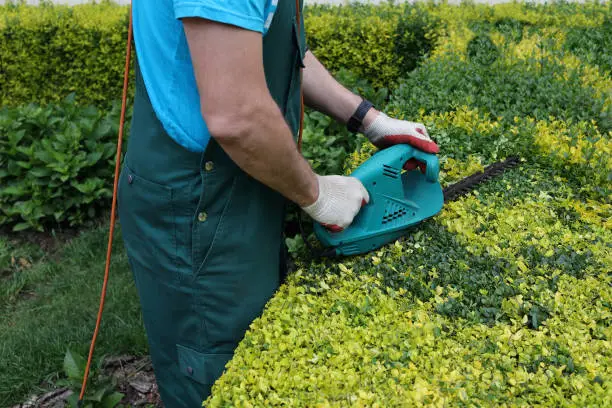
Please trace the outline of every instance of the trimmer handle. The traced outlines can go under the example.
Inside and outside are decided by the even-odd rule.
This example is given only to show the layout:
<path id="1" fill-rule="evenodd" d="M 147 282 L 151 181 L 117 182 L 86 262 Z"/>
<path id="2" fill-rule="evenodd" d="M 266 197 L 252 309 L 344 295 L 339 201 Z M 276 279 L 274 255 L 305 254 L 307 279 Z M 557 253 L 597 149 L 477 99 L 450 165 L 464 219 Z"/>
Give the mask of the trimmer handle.
<path id="1" fill-rule="evenodd" d="M 439 175 L 439 162 L 437 157 L 433 154 L 426 153 L 422 151 L 413 148 L 412 157 L 418 161 L 425 163 L 426 165 L 425 178 L 430 182 L 437 182 Z"/>
<path id="2" fill-rule="evenodd" d="M 385 165 L 391 166 L 397 169 L 402 169 L 409 160 L 414 159 L 426 165 L 425 174 L 426 180 L 433 183 L 438 182 L 439 172 L 439 164 L 438 157 L 434 154 L 427 153 L 417 149 L 407 144 L 396 144 L 377 152 L 357 169 L 353 173 L 358 176 L 369 176 L 380 169 Z"/>

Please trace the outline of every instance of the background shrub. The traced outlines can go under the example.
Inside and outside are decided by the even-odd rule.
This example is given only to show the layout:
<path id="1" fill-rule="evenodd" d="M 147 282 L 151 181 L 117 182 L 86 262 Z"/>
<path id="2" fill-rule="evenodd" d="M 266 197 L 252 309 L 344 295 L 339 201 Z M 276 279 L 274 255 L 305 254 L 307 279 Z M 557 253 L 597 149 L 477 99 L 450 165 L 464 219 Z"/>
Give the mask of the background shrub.
<path id="1" fill-rule="evenodd" d="M 574 27 L 568 31 L 565 43 L 565 48 L 577 55 L 588 63 L 596 65 L 601 69 L 602 73 L 608 73 L 612 72 L 612 56 L 608 50 L 612 43 L 612 16 L 607 16 L 603 23 L 599 26 L 593 27 Z"/>
<path id="2" fill-rule="evenodd" d="M 518 61 L 514 64 L 481 64 L 479 60 L 467 60 L 459 55 L 449 55 L 442 58 L 428 61 L 408 76 L 391 96 L 390 109 L 396 109 L 409 116 L 418 114 L 420 108 L 427 113 L 434 112 L 439 113 L 453 110 L 463 104 L 480 109 L 494 117 L 500 117 L 511 123 L 515 117 L 533 117 L 537 119 L 547 119 L 551 116 L 580 121 L 595 118 L 604 132 L 612 130 L 612 124 L 608 120 L 611 107 L 606 105 L 607 95 L 591 87 L 584 86 L 579 72 L 568 72 L 566 67 L 549 58 L 533 61 Z M 488 50 L 489 42 L 482 45 Z"/>
<path id="3" fill-rule="evenodd" d="M 75 92 L 77 102 L 105 108 L 121 96 L 127 32 L 127 7 L 104 1 L 99 4 L 67 6 L 44 2 L 38 7 L 10 4 L 0 6 L 0 106 L 14 106 L 34 101 L 41 104 L 58 101 Z M 420 7 L 411 5 L 393 6 L 389 4 L 380 7 L 357 4 L 349 8 L 342 8 L 316 5 L 307 7 L 305 14 L 308 45 L 335 75 L 342 68 L 349 69 L 376 88 L 393 86 L 401 75 L 413 69 L 434 45 L 437 34 L 436 28 L 437 20 Z"/>
<path id="4" fill-rule="evenodd" d="M 331 72 L 335 73 L 342 68 L 349 69 L 361 78 L 368 80 L 375 89 L 394 87 L 401 76 L 415 68 L 433 48 L 441 30 L 440 19 L 431 14 L 421 5 L 385 3 L 379 6 L 355 3 L 348 7 L 339 7 L 324 5 L 309 6 L 305 14 L 305 27 L 309 46 L 316 55 Z"/>
<path id="5" fill-rule="evenodd" d="M 112 191 L 119 112 L 119 106 L 115 105 L 107 112 L 103 113 L 92 106 L 80 106 L 75 101 L 73 94 L 59 103 L 44 105 L 31 104 L 18 108 L 4 108 L 0 110 L 0 225 L 10 225 L 15 230 L 33 229 L 42 230 L 46 227 L 69 226 L 81 226 L 98 217 L 108 206 Z"/>
<path id="6" fill-rule="evenodd" d="M 0 106 L 16 106 L 33 102 L 40 104 L 59 102 L 71 93 L 75 94 L 77 103 L 92 104 L 99 108 L 109 108 L 116 99 L 121 97 L 128 23 L 126 7 L 104 1 L 97 5 L 62 6 L 43 2 L 40 7 L 8 4 L 0 6 Z M 131 84 L 130 95 L 134 91 Z"/>

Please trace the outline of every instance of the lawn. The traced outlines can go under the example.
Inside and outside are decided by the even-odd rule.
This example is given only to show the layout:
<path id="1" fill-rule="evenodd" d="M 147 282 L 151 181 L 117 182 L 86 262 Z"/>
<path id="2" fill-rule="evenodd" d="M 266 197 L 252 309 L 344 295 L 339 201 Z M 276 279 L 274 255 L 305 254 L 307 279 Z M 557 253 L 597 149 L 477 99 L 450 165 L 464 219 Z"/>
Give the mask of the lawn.
<path id="1" fill-rule="evenodd" d="M 63 361 L 67 348 L 86 358 L 95 323 L 104 269 L 107 235 L 107 227 L 99 227 L 82 234 L 47 256 L 33 250 L 32 246 L 20 247 L 8 246 L 5 240 L 0 241 L 0 270 L 2 274 L 0 297 L 0 379 L 0 406 L 7 407 L 23 402 L 28 395 L 41 393 L 52 388 L 57 380 L 63 377 Z M 137 296 L 119 236 L 114 245 L 111 280 L 100 334 L 96 349 L 96 363 L 106 355 L 136 354 L 143 355 L 147 350 Z M 16 265 L 11 266 L 11 258 L 16 258 Z"/>
<path id="2" fill-rule="evenodd" d="M 561 2 L 549 5 L 406 5 L 309 7 L 306 12 L 310 47 L 344 84 L 363 93 L 391 116 L 423 122 L 440 146 L 441 182 L 445 186 L 512 154 L 521 157 L 520 165 L 446 206 L 438 216 L 416 227 L 400 240 L 363 256 L 313 261 L 299 235 L 287 239 L 296 268 L 251 327 L 207 402 L 209 407 L 248 406 L 508 406 L 612 407 L 612 202 L 612 4 L 572 4 Z M 0 406 L 15 404 L 40 387 L 49 388 L 61 375 L 63 357 L 67 347 L 85 355 L 94 326 L 104 266 L 107 228 L 103 222 L 51 251 L 42 251 L 34 245 L 0 239 Z M 79 135 L 91 132 L 100 142 L 88 144 L 84 156 L 92 161 L 86 167 L 69 152 L 66 167 L 90 175 L 95 182 L 61 186 L 79 211 L 63 211 L 61 205 L 48 211 L 6 211 L 5 219 L 22 226 L 41 226 L 53 213 L 75 222 L 89 218 L 88 202 L 97 218 L 108 192 L 98 187 L 111 173 L 108 150 L 116 117 L 72 109 L 70 103 L 58 111 L 89 118 L 79 122 Z M 96 354 L 146 354 L 147 349 L 135 293 L 118 229 L 107 304 Z M 348 173 L 370 156 L 373 147 L 316 112 L 306 111 L 303 152 L 319 173 Z M 15 173 L 0 172 L 13 186 L 0 191 L 0 213 L 33 193 L 17 186 L 20 177 L 50 177 L 61 185 L 61 177 L 39 170 L 47 164 L 35 161 L 36 173 L 22 170 L 25 159 L 0 138 L 0 153 L 7 156 Z M 0 129 L 8 128 L 10 143 L 38 143 L 39 136 L 19 133 L 27 126 L 12 119 L 38 110 L 20 108 L 0 118 Z M 50 109 L 38 123 L 50 123 L 49 139 L 64 129 L 57 110 Z M 114 8 L 108 14 L 112 28 L 121 22 L 121 13 Z M 35 189 L 37 203 L 50 199 L 51 190 Z M 81 147 L 58 135 L 57 146 Z M 47 11 L 44 18 L 51 24 L 55 12 Z M 17 99 L 31 93 L 21 87 Z"/>

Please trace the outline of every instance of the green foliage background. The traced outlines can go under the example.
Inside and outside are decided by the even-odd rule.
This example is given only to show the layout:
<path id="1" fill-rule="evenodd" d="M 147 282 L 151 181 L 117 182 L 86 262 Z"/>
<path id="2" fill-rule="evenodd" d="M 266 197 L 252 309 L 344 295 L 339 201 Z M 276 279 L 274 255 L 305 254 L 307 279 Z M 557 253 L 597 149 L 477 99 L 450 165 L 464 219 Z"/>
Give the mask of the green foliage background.
<path id="1" fill-rule="evenodd" d="M 43 1 L 41 6 L 36 7 L 18 3 L 11 3 L 0 6 L 0 106 L 16 106 L 33 102 L 44 104 L 61 101 L 74 92 L 78 102 L 104 108 L 111 106 L 114 101 L 121 98 L 122 91 L 128 22 L 126 8 L 107 1 L 94 5 L 65 6 Z M 130 83 L 133 84 L 133 72 Z"/>
<path id="2" fill-rule="evenodd" d="M 6 170 L 0 170 L 0 223 L 18 231 L 27 229 L 46 230 L 89 225 L 100 216 L 100 210 L 110 205 L 114 156 L 109 156 L 119 119 L 118 102 L 122 92 L 127 26 L 127 8 L 107 1 L 96 4 L 85 4 L 72 7 L 45 2 L 39 7 L 28 6 L 23 1 L 0 6 L 0 140 L 0 163 Z M 355 5 L 353 9 L 319 6 L 309 7 L 306 23 L 309 46 L 341 82 L 383 107 L 388 99 L 388 88 L 396 85 L 401 75 L 411 70 L 433 47 L 437 33 L 434 29 L 439 21 L 420 8 L 387 4 L 379 8 Z M 320 173 L 339 173 L 349 153 L 357 149 L 363 141 L 323 116 L 308 110 L 305 121 L 305 155 Z M 133 71 L 128 97 L 133 95 Z M 125 130 L 129 130 L 129 113 Z"/>
<path id="3" fill-rule="evenodd" d="M 255 321 L 207 403 L 213 407 L 236 406 L 606 406 L 612 393 L 612 282 L 611 278 L 612 84 L 610 40 L 612 4 L 559 2 L 547 5 L 517 4 L 452 6 L 447 4 L 314 6 L 306 9 L 309 46 L 341 82 L 367 97 L 392 116 L 423 122 L 441 147 L 441 181 L 445 186 L 508 155 L 520 155 L 524 164 L 459 201 L 447 205 L 439 215 L 396 242 L 367 255 L 338 260 L 312 261 L 299 236 L 287 239 L 298 268 Z M 48 227 L 64 223 L 84 225 L 109 201 L 112 169 L 111 145 L 118 119 L 115 99 L 120 95 L 127 9 L 106 3 L 71 8 L 48 5 L 39 9 L 10 5 L 0 7 L 0 65 L 2 86 L 0 120 L 0 222 L 19 229 Z M 368 158 L 374 148 L 318 112 L 306 111 L 303 152 L 320 174 L 347 173 Z M 10 269 L 13 263 L 6 256 L 0 259 Z"/>

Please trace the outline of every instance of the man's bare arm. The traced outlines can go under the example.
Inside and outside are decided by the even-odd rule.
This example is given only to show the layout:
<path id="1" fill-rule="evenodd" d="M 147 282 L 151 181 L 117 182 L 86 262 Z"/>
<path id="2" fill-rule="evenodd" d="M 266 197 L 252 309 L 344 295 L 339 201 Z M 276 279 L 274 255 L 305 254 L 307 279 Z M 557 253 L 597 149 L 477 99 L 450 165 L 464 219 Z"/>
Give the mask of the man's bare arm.
<path id="1" fill-rule="evenodd" d="M 291 132 L 278 106 L 270 95 L 265 78 L 262 56 L 262 37 L 260 33 L 203 19 L 183 19 L 184 28 L 191 55 L 201 101 L 201 111 L 211 135 L 228 154 L 237 165 L 254 178 L 274 189 L 302 207 L 313 204 L 319 195 L 316 175 L 298 151 Z"/>
<path id="2" fill-rule="evenodd" d="M 344 125 L 355 111 L 362 100 L 361 97 L 353 93 L 338 82 L 318 60 L 310 50 L 305 55 L 303 78 L 304 84 L 304 99 L 306 105 L 333 118 Z M 376 118 L 378 112 L 375 108 L 371 108 L 362 122 L 365 128 Z"/>
<path id="3" fill-rule="evenodd" d="M 323 65 L 319 62 L 310 50 L 305 56 L 304 83 L 304 97 L 306 105 L 327 115 L 342 123 L 346 124 L 359 105 L 362 99 L 336 81 Z M 435 142 L 431 140 L 425 127 L 422 123 L 393 119 L 372 107 L 364 117 L 360 130 L 375 145 L 380 148 L 388 147 L 394 144 L 405 143 L 429 153 L 438 153 L 439 148 Z"/>

